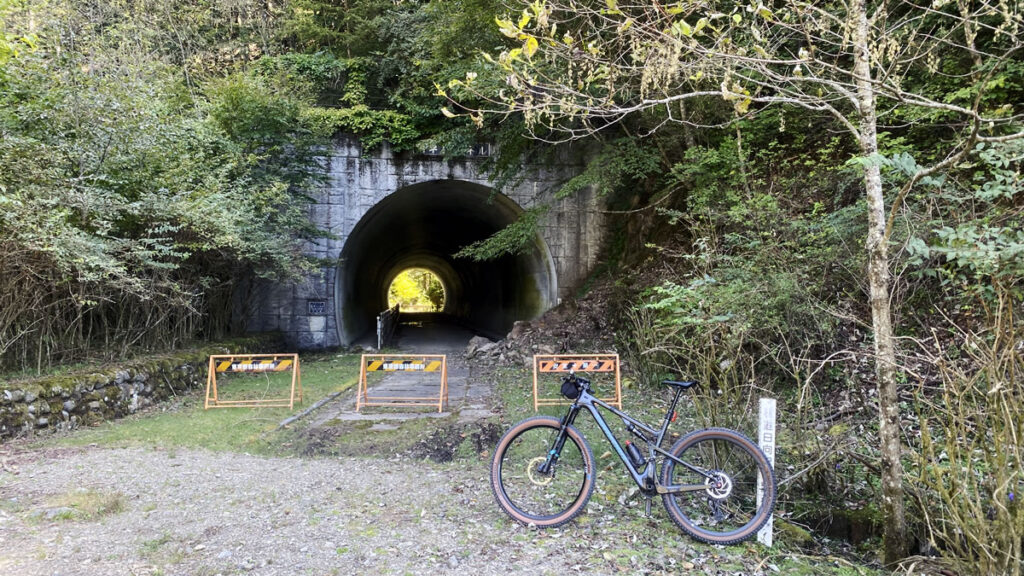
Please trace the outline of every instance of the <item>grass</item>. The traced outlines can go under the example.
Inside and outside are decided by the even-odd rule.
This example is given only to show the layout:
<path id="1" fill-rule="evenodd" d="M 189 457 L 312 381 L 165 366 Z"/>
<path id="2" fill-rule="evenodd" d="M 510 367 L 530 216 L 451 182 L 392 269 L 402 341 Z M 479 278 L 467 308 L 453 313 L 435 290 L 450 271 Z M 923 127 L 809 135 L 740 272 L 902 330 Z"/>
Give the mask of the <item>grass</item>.
<path id="1" fill-rule="evenodd" d="M 271 455 L 291 452 L 286 434 L 271 434 L 283 420 L 334 392 L 347 390 L 357 385 L 359 355 L 312 355 L 301 359 L 303 402 L 293 408 L 223 408 L 204 410 L 203 392 L 187 395 L 153 410 L 84 430 L 60 440 L 62 444 L 77 445 L 99 444 L 106 446 L 157 446 L 163 448 L 204 448 L 216 451 L 232 451 Z M 291 373 L 280 373 L 268 384 L 266 375 L 247 377 L 247 381 L 226 381 L 220 385 L 220 397 L 225 400 L 258 390 L 267 390 L 271 395 L 287 394 Z"/>
<path id="2" fill-rule="evenodd" d="M 336 391 L 351 389 L 358 377 L 359 355 L 321 355 L 302 358 L 304 404 L 291 411 L 286 408 L 247 408 L 204 410 L 201 392 L 189 395 L 158 409 L 76 433 L 57 441 L 67 444 L 117 446 L 154 446 L 167 450 L 195 448 L 274 455 L 290 455 L 311 453 L 378 456 L 411 453 L 422 459 L 417 449 L 447 443 L 454 459 L 449 463 L 429 465 L 460 472 L 462 478 L 486 478 L 489 454 L 478 451 L 472 433 L 483 434 L 484 425 L 503 431 L 513 422 L 534 415 L 532 399 L 532 376 L 527 369 L 501 368 L 491 376 L 501 408 L 501 422 L 489 421 L 468 426 L 457 423 L 457 414 L 442 418 L 418 418 L 390 423 L 399 426 L 392 430 L 370 430 L 371 422 L 334 422 L 317 431 L 327 433 L 323 446 L 314 451 L 307 443 L 313 441 L 301 421 L 294 431 L 273 431 L 282 420 Z M 642 566 L 662 566 L 663 573 L 671 573 L 684 566 L 709 558 L 716 564 L 736 562 L 736 571 L 744 572 L 761 563 L 766 573 L 772 572 L 769 564 L 788 574 L 876 574 L 871 570 L 837 558 L 809 556 L 777 532 L 777 547 L 769 550 L 753 542 L 726 549 L 704 545 L 687 538 L 672 523 L 656 501 L 651 519 L 642 515 L 644 500 L 637 495 L 620 504 L 620 497 L 633 487 L 607 441 L 589 416 L 582 415 L 576 425 L 590 443 L 597 463 L 598 482 L 587 513 L 563 529 L 550 531 L 525 530 L 503 519 L 494 525 L 494 546 L 507 546 L 509 541 L 527 542 L 559 537 L 567 533 L 585 535 L 581 543 L 593 548 L 592 558 L 609 570 L 629 572 Z M 671 395 L 666 390 L 632 386 L 623 389 L 625 411 L 649 424 L 658 425 Z M 163 538 L 143 543 L 142 555 L 164 564 L 179 562 L 180 551 Z M 117 513 L 118 509 L 116 496 L 106 505 L 103 493 L 83 494 L 83 502 L 65 506 L 74 510 L 95 510 L 86 514 Z M 681 434 L 695 428 L 688 400 L 680 401 L 680 419 L 669 428 Z M 541 413 L 560 417 L 565 407 L 543 407 Z M 628 437 L 615 417 L 608 422 L 622 439 Z M 459 515 L 462 504 L 452 503 L 445 515 Z M 454 497 L 441 487 L 440 499 Z M 248 386 L 249 391 L 260 391 L 259 386 Z M 427 508 L 420 515 L 437 513 Z M 324 522 L 324 516 L 310 519 Z M 222 393 L 243 391 L 223 389 Z"/>
<path id="3" fill-rule="evenodd" d="M 82 489 L 50 498 L 47 503 L 50 508 L 63 509 L 62 513 L 53 518 L 59 520 L 94 520 L 109 515 L 120 513 L 125 510 L 125 496 L 118 492 L 105 492 L 89 489 Z"/>

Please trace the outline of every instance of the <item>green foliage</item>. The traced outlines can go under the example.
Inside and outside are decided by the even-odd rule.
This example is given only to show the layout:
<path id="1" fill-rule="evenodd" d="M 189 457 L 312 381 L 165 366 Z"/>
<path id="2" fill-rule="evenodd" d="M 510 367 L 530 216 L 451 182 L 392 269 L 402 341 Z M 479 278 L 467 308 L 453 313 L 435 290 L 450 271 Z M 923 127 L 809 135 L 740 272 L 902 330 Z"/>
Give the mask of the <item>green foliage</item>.
<path id="1" fill-rule="evenodd" d="M 355 56 L 368 55 L 380 49 L 376 29 L 380 16 L 394 6 L 393 2 L 381 0 L 346 0 L 341 2 L 318 0 L 293 0 L 287 4 L 287 12 L 282 24 L 286 42 L 292 43 L 302 50 L 313 52 L 320 50 L 328 50 L 340 56 L 351 58 Z"/>
<path id="2" fill-rule="evenodd" d="M 312 183 L 313 138 L 299 121 L 303 102 L 279 96 L 284 89 L 260 78 L 239 74 L 206 85 L 206 100 L 189 100 L 180 76 L 157 57 L 145 57 L 130 40 L 137 30 L 127 29 L 123 44 L 112 41 L 110 24 L 118 18 L 113 6 L 102 5 L 101 16 L 65 12 L 63 3 L 26 8 L 42 11 L 39 48 L 7 62 L 8 73 L 0 81 L 0 208 L 0 278 L 4 279 L 0 320 L 0 365 L 17 360 L 24 368 L 32 349 L 36 365 L 78 357 L 98 340 L 113 355 L 131 345 L 161 343 L 172 346 L 195 336 L 223 331 L 230 309 L 221 299 L 230 300 L 235 280 L 249 274 L 285 278 L 304 268 L 299 241 L 317 234 L 306 218 L 304 188 Z M 66 24 L 77 28 L 74 37 L 59 33 Z M 18 13 L 12 22 L 24 22 Z"/>
<path id="3" fill-rule="evenodd" d="M 0 78 L 6 73 L 6 65 L 12 58 L 17 58 L 20 53 L 26 50 L 30 51 L 35 49 L 38 38 L 35 33 L 21 34 L 21 35 L 8 32 L 5 23 L 8 14 L 16 0 L 0 0 Z"/>
<path id="4" fill-rule="evenodd" d="M 924 222 L 924 232 L 910 237 L 907 245 L 908 261 L 923 276 L 962 286 L 990 301 L 994 294 L 990 284 L 996 283 L 1020 296 L 1023 289 L 1018 281 L 1024 276 L 1024 219 L 1020 207 L 1024 192 L 1024 178 L 1021 167 L 1024 156 L 1024 140 L 1006 143 L 980 144 L 975 149 L 976 162 L 963 173 L 957 173 L 941 191 L 941 200 L 933 211 L 937 217 Z"/>
<path id="5" fill-rule="evenodd" d="M 641 142 L 631 138 L 624 138 L 601 147 L 596 156 L 589 161 L 583 172 L 568 181 L 555 196 L 561 198 L 569 197 L 588 187 L 593 187 L 599 195 L 608 196 L 625 185 L 633 184 L 659 174 L 662 167 L 660 160 L 655 152 Z"/>
<path id="6" fill-rule="evenodd" d="M 524 211 L 517 220 L 497 232 L 487 239 L 474 242 L 453 255 L 457 258 L 466 258 L 476 261 L 484 261 L 496 259 L 506 255 L 518 255 L 534 248 L 537 237 L 537 230 L 539 218 L 549 210 L 549 206 L 537 206 Z"/>
<path id="7" fill-rule="evenodd" d="M 413 124 L 412 119 L 401 113 L 391 110 L 373 110 L 364 105 L 358 105 L 347 108 L 313 108 L 306 111 L 302 120 L 314 133 L 327 138 L 338 132 L 346 132 L 359 136 L 364 150 L 372 150 L 386 141 L 391 145 L 393 150 L 399 151 L 412 148 L 418 141 L 420 134 Z"/>

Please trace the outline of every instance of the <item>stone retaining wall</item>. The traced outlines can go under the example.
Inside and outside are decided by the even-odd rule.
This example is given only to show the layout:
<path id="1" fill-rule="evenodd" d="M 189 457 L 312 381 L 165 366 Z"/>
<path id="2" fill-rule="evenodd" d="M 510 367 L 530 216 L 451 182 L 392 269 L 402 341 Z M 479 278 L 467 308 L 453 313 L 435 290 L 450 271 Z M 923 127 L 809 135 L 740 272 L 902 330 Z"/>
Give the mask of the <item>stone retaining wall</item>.
<path id="1" fill-rule="evenodd" d="M 276 352 L 279 346 L 279 335 L 262 335 L 257 337 L 126 362 L 122 365 L 91 369 L 69 374 L 46 376 L 34 379 L 0 383 L 0 441 L 14 437 L 50 430 L 67 430 L 125 416 L 167 398 L 204 387 L 209 355 L 216 354 L 255 352 Z"/>

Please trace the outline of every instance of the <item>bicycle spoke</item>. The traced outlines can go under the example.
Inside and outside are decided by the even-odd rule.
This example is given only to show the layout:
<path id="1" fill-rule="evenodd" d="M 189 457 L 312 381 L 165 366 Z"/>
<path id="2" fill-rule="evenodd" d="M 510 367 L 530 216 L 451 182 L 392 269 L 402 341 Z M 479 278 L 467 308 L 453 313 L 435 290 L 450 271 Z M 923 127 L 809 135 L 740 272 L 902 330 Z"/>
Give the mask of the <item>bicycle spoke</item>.
<path id="1" fill-rule="evenodd" d="M 543 421 L 522 427 L 501 442 L 492 471 L 493 486 L 499 502 L 508 513 L 520 522 L 541 525 L 556 525 L 570 519 L 581 510 L 593 486 L 592 477 L 588 474 L 589 450 L 570 434 L 559 452 L 552 454 L 560 428 L 554 423 Z M 550 457 L 550 466 L 545 466 Z"/>
<path id="2" fill-rule="evenodd" d="M 679 441 L 673 448 L 674 455 L 691 466 L 706 473 L 706 478 L 671 460 L 666 461 L 662 473 L 662 482 L 669 485 L 705 484 L 705 490 L 671 494 L 664 497 L 666 507 L 675 522 L 690 534 L 705 541 L 719 543 L 734 543 L 750 537 L 767 518 L 774 500 L 774 486 L 770 468 L 763 456 L 749 440 L 735 432 L 718 429 L 712 429 L 695 433 Z M 758 476 L 765 476 L 771 483 L 768 502 L 758 507 Z"/>

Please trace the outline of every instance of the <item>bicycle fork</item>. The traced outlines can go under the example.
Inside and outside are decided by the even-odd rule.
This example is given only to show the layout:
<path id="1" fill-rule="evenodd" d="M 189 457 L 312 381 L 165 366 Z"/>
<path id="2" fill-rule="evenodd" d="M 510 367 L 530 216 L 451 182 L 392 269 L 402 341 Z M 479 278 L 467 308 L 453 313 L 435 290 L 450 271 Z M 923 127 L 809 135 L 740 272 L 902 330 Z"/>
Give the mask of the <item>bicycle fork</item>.
<path id="1" fill-rule="evenodd" d="M 575 403 L 569 409 L 562 420 L 559 432 L 544 461 L 537 466 L 537 471 L 542 474 L 553 476 L 560 455 L 568 435 L 568 428 L 574 421 L 580 409 Z"/>

